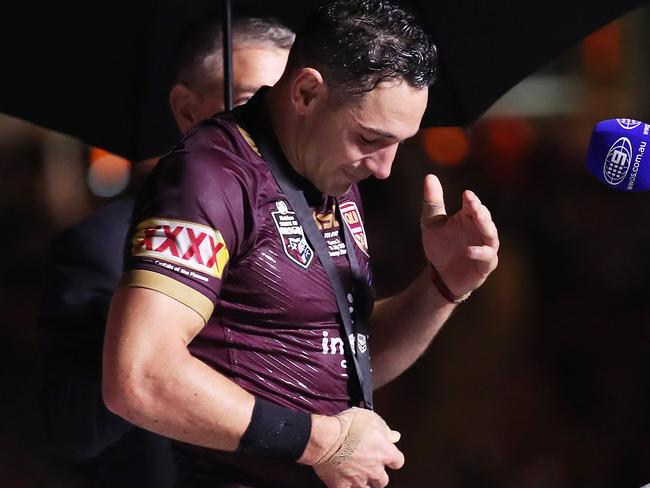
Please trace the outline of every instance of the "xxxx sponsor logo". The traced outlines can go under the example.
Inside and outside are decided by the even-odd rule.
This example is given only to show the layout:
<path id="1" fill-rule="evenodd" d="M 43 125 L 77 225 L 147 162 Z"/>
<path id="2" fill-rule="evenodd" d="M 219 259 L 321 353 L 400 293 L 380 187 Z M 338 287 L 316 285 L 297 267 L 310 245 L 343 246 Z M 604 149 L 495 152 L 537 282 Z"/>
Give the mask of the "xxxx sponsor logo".
<path id="1" fill-rule="evenodd" d="M 361 219 L 361 215 L 357 207 L 355 202 L 348 201 L 340 204 L 339 207 L 341 214 L 357 245 L 368 256 L 368 245 L 365 230 Z"/>
<path id="2" fill-rule="evenodd" d="M 204 225 L 178 220 L 154 218 L 141 222 L 137 227 L 132 240 L 132 256 L 157 258 L 182 265 L 200 272 L 220 278 L 229 259 L 229 254 L 224 239 L 219 231 Z"/>

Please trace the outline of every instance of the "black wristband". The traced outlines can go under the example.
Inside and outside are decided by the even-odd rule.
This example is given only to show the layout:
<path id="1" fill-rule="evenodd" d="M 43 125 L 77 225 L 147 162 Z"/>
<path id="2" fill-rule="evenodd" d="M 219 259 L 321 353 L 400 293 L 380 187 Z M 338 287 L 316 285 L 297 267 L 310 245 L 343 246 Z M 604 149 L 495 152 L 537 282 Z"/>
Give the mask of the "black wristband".
<path id="1" fill-rule="evenodd" d="M 251 421 L 240 441 L 238 452 L 294 461 L 301 457 L 308 443 L 311 433 L 311 415 L 306 413 L 294 411 L 259 398 L 256 398 Z"/>

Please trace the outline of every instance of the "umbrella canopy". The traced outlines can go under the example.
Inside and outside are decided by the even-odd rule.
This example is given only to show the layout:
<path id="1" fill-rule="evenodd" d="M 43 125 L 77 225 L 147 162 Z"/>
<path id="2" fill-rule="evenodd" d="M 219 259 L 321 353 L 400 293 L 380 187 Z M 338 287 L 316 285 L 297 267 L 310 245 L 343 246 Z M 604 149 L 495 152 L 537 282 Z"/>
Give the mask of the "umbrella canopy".
<path id="1" fill-rule="evenodd" d="M 423 19 L 438 47 L 441 65 L 440 80 L 431 87 L 428 108 L 423 120 L 423 125 L 467 125 L 474 121 L 511 88 L 527 76 L 538 70 L 589 34 L 625 13 L 647 2 L 647 0 L 548 0 L 544 2 L 521 0 L 517 2 L 502 0 L 450 0 L 433 2 L 419 1 L 414 7 Z"/>
<path id="2" fill-rule="evenodd" d="M 60 4 L 49 2 L 37 8 L 25 2 L 4 18 L 3 41 L 1 111 L 80 138 L 86 142 L 134 160 L 138 160 L 163 153 L 178 139 L 178 134 L 168 104 L 168 92 L 173 80 L 175 48 L 184 29 L 202 16 L 221 12 L 221 5 L 216 1 L 145 0 L 138 2 L 77 3 L 74 12 L 62 11 Z M 534 2 L 497 0 L 402 0 L 403 4 L 415 13 L 438 46 L 441 65 L 439 79 L 432 88 L 423 125 L 467 125 L 476 119 L 510 88 L 594 30 L 646 1 L 642 0 L 593 1 L 587 0 Z M 251 1 L 238 0 L 233 3 L 233 12 L 275 16 L 295 29 L 317 3 L 311 0 L 296 2 L 277 0 L 263 7 Z"/>

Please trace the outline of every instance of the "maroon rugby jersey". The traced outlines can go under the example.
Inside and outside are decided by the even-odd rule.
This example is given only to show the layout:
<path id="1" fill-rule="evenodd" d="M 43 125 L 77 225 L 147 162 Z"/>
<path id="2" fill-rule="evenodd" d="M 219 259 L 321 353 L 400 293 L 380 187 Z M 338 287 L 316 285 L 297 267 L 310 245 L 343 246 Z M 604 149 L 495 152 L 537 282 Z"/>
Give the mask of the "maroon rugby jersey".
<path id="1" fill-rule="evenodd" d="M 155 168 L 134 212 L 133 225 L 127 245 L 125 284 L 155 289 L 180 301 L 203 315 L 206 325 L 188 347 L 191 353 L 256 396 L 300 411 L 333 415 L 348 408 L 359 394 L 356 381 L 349 381 L 341 325 L 335 297 L 325 271 L 274 178 L 245 129 L 231 117 L 208 119 L 194 128 Z M 229 480 L 224 486 L 308 486 L 307 480 L 318 485 L 311 469 L 292 463 L 268 462 L 183 444 L 179 445 L 181 468 L 213 487 L 212 479 Z M 365 281 L 370 284 L 369 260 L 360 199 L 356 186 L 338 200 L 321 194 L 308 181 L 301 179 L 310 206 L 346 288 L 351 289 L 351 279 L 341 225 L 348 225 L 354 238 L 353 246 Z M 259 95 L 241 110 L 260 112 L 261 99 Z M 357 304 L 349 292 L 350 307 L 361 306 L 369 313 L 369 303 Z M 336 204 L 344 221 L 337 219 Z"/>

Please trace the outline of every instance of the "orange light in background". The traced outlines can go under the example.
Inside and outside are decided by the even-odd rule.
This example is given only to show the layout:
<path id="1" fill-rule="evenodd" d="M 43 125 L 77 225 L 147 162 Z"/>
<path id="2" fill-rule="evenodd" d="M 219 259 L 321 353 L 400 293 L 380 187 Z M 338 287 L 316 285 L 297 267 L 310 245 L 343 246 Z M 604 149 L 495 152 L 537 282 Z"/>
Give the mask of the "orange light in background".
<path id="1" fill-rule="evenodd" d="M 97 195 L 103 197 L 109 197 L 116 196 L 125 189 L 129 181 L 131 169 L 131 162 L 121 157 L 99 148 L 92 147 L 89 154 L 90 164 L 88 172 L 88 184 L 92 192 Z"/>
<path id="2" fill-rule="evenodd" d="M 519 175 L 524 162 L 528 157 L 532 149 L 535 136 L 534 129 L 526 119 L 520 118 L 500 118 L 487 120 L 476 128 L 476 154 L 489 169 L 489 174 L 502 183 L 509 184 Z"/>
<path id="3" fill-rule="evenodd" d="M 422 130 L 422 143 L 426 154 L 432 161 L 442 166 L 455 166 L 461 163 L 468 156 L 470 144 L 468 136 L 463 129 L 456 127 L 435 127 Z"/>
<path id="4" fill-rule="evenodd" d="M 591 75 L 598 79 L 605 80 L 620 72 L 622 62 L 621 41 L 621 31 L 620 22 L 614 21 L 588 36 L 581 44 L 581 52 L 584 66 L 588 75 Z"/>

